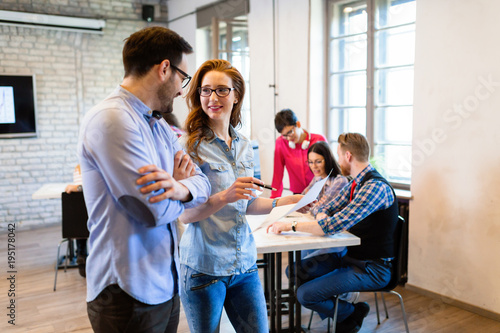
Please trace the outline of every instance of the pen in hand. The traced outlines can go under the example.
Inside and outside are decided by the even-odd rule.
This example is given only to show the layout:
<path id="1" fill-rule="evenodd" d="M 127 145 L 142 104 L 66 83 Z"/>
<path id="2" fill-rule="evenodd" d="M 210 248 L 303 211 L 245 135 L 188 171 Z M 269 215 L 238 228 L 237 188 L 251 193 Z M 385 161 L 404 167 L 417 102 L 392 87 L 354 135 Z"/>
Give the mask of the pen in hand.
<path id="1" fill-rule="evenodd" d="M 269 185 L 264 184 L 254 183 L 256 185 L 260 187 L 261 187 L 271 190 L 276 191 L 278 190 Z"/>

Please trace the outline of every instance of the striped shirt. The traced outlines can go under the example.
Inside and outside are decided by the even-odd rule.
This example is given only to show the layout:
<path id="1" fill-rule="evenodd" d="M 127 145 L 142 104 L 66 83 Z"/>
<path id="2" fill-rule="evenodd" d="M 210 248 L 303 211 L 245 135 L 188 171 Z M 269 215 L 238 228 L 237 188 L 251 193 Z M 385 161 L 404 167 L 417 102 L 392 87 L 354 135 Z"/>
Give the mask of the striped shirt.
<path id="1" fill-rule="evenodd" d="M 326 213 L 328 217 L 317 221 L 326 234 L 332 234 L 347 230 L 374 212 L 379 210 L 386 209 L 392 205 L 395 199 L 391 188 L 385 183 L 379 180 L 371 179 L 365 182 L 361 188 L 361 184 L 366 174 L 375 169 L 370 164 L 353 179 L 357 184 L 355 188 L 352 201 L 349 201 L 352 181 L 340 191 L 339 195 L 335 197 L 332 201 L 319 209 L 318 213 Z"/>

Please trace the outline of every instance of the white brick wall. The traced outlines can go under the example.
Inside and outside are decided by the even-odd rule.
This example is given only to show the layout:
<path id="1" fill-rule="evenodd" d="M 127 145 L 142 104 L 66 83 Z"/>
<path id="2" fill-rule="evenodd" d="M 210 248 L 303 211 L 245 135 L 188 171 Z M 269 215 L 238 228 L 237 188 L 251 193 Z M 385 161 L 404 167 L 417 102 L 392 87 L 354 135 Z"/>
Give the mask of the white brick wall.
<path id="1" fill-rule="evenodd" d="M 84 113 L 110 93 L 123 78 L 121 54 L 124 39 L 134 32 L 147 25 L 141 18 L 142 3 L 152 3 L 147 1 L 82 0 L 78 1 L 45 0 L 16 1 L 1 1 L 0 10 L 21 11 L 106 19 L 106 27 L 101 35 L 0 25 L 0 73 L 36 74 L 37 125 L 39 134 L 37 138 L 0 139 L 0 231 L 4 230 L 8 222 L 16 222 L 18 229 L 60 222 L 61 216 L 60 199 L 32 200 L 30 195 L 44 184 L 52 182 L 71 182 L 73 169 L 77 163 L 76 152 L 79 125 Z M 166 11 L 161 18 L 166 21 Z M 164 3 L 162 9 L 167 10 Z"/>

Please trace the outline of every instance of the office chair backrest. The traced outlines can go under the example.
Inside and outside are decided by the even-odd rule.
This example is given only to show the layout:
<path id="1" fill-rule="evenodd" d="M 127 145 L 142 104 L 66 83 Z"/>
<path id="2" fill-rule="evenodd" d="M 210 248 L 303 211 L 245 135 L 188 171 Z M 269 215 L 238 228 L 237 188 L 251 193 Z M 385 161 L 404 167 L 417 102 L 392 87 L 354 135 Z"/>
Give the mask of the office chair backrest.
<path id="1" fill-rule="evenodd" d="M 73 192 L 69 194 L 64 192 L 62 194 L 62 238 L 89 238 L 89 232 L 87 228 L 87 224 L 88 216 L 83 195 L 83 192 Z"/>
<path id="2" fill-rule="evenodd" d="M 405 238 L 406 223 L 404 219 L 400 216 L 399 216 L 397 225 L 395 229 L 394 235 L 395 255 L 393 262 L 391 281 L 389 283 L 384 289 L 388 290 L 392 290 L 400 283 L 402 279 L 403 269 L 403 262 L 402 258 L 404 254 L 403 250 Z"/>
<path id="3" fill-rule="evenodd" d="M 261 179 L 261 172 L 260 163 L 259 148 L 258 141 L 254 140 L 251 141 L 251 142 L 254 153 L 254 177 L 260 179 Z"/>

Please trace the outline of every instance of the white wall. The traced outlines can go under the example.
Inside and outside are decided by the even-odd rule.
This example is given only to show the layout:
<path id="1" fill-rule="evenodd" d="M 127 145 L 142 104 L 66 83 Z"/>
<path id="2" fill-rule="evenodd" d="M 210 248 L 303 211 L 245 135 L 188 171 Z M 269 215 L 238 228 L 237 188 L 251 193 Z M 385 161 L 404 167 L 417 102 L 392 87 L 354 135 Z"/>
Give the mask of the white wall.
<path id="1" fill-rule="evenodd" d="M 411 204 L 410 213 L 409 284 L 500 314 L 500 268 L 497 257 L 500 252 L 500 174 L 497 169 L 500 164 L 500 132 L 497 127 L 500 122 L 500 45 L 495 37 L 500 28 L 500 21 L 497 14 L 500 10 L 500 2 L 493 0 L 461 1 L 453 0 L 417 0 L 415 83 L 412 192 L 414 199 Z"/>
<path id="2" fill-rule="evenodd" d="M 249 27 L 250 59 L 250 77 L 252 132 L 251 138 L 259 140 L 262 177 L 264 181 L 271 182 L 273 170 L 274 144 L 277 132 L 274 127 L 274 114 L 283 108 L 290 108 L 294 110 L 304 126 L 308 127 L 308 105 L 307 101 L 308 81 L 308 67 L 309 1 L 299 0 L 275 0 L 276 23 L 276 40 L 273 39 L 273 1 L 267 0 L 250 0 Z M 196 14 L 191 14 L 169 24 L 169 28 L 173 29 L 196 47 Z M 214 2 L 201 0 L 189 1 L 177 1 L 168 1 L 169 20 L 191 13 L 201 6 Z M 187 112 L 185 101 L 178 98 L 174 105 L 176 114 L 182 122 L 186 118 Z M 276 88 L 277 93 L 275 110 L 274 90 L 270 85 L 274 84 L 274 74 L 273 43 L 276 43 Z M 192 55 L 189 59 L 190 72 L 193 73 L 200 64 L 195 64 L 196 55 Z"/>
<path id="3" fill-rule="evenodd" d="M 47 14 L 106 18 L 106 25 L 102 35 L 18 26 L 0 25 L 0 72 L 12 74 L 36 74 L 36 92 L 38 137 L 29 138 L 0 139 L 0 232 L 6 229 L 8 223 L 16 223 L 17 229 L 61 222 L 61 200 L 31 200 L 31 194 L 46 183 L 62 182 L 71 183 L 74 168 L 77 163 L 76 148 L 80 121 L 86 111 L 108 95 L 123 80 L 123 67 L 121 57 L 124 38 L 147 25 L 140 17 L 141 4 L 136 1 L 91 0 L 75 4 L 62 1 L 48 3 L 44 0 L 22 1 L 0 1 L 0 9 L 23 12 L 39 12 Z"/>

